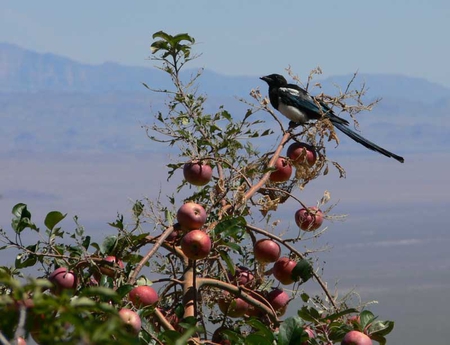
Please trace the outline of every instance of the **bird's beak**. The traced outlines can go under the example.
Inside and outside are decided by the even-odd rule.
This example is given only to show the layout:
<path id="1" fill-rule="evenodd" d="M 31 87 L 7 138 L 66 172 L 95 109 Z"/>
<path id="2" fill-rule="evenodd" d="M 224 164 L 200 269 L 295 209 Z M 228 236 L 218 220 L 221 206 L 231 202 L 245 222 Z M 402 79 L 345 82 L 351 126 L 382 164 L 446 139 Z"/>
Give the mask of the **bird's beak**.
<path id="1" fill-rule="evenodd" d="M 264 77 L 260 77 L 260 79 L 266 82 L 267 82 L 271 79 L 267 76 L 262 76 Z"/>

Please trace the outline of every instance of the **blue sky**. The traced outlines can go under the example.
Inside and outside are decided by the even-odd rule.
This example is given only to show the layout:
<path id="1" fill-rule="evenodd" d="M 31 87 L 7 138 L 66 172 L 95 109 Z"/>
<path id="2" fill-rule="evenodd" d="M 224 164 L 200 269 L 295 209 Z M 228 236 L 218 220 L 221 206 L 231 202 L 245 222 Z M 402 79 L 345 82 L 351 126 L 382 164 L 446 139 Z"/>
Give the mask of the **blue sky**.
<path id="1" fill-rule="evenodd" d="M 12 43 L 40 52 L 50 52 L 70 57 L 83 62 L 96 64 L 111 61 L 129 65 L 151 66 L 148 58 L 152 33 L 162 29 L 170 33 L 188 32 L 196 38 L 198 43 L 197 51 L 203 54 L 196 64 L 221 73 L 237 75 L 258 75 L 281 71 L 290 64 L 298 75 L 304 76 L 313 68 L 320 64 L 326 76 L 351 73 L 358 69 L 364 73 L 393 73 L 421 77 L 450 87 L 450 70 L 446 67 L 450 59 L 450 48 L 446 36 L 450 31 L 450 2 L 442 0 L 421 1 L 417 0 L 343 1 L 239 1 L 235 0 L 221 1 L 200 0 L 186 1 L 157 0 L 128 2 L 103 0 L 67 2 L 53 0 L 26 2 L 0 0 L 0 41 Z"/>

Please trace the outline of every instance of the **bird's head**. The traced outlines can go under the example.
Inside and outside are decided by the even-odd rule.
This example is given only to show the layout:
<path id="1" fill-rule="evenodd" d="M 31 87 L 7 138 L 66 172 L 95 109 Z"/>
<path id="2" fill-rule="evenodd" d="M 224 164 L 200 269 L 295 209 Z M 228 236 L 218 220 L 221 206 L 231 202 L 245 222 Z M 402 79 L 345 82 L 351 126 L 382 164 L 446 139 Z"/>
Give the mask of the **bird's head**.
<path id="1" fill-rule="evenodd" d="M 264 81 L 271 87 L 278 87 L 283 86 L 287 84 L 287 80 L 281 75 L 277 74 L 269 74 L 271 75 L 264 76 L 260 78 L 260 79 Z"/>

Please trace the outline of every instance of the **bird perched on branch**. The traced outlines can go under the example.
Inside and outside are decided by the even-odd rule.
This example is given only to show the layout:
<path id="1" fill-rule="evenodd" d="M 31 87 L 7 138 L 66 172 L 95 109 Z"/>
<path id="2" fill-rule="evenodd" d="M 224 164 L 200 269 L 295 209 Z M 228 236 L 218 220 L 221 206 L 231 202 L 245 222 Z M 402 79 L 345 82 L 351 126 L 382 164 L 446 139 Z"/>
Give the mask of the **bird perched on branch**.
<path id="1" fill-rule="evenodd" d="M 334 126 L 355 141 L 369 149 L 380 153 L 388 157 L 391 157 L 402 163 L 404 162 L 404 158 L 386 150 L 366 139 L 351 129 L 348 121 L 335 115 L 331 108 L 324 103 L 313 98 L 308 92 L 297 85 L 293 84 L 288 84 L 287 80 L 282 75 L 276 74 L 272 74 L 259 78 L 269 84 L 269 97 L 271 105 L 294 123 L 298 125 L 303 125 L 312 120 L 317 120 L 324 118 L 329 119 Z"/>

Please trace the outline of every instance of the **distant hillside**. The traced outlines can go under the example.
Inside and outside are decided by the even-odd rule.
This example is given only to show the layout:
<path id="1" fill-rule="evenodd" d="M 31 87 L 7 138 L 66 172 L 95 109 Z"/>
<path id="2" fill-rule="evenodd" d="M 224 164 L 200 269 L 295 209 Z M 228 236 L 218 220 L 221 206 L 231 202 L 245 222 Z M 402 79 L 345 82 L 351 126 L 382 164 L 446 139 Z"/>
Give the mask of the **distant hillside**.
<path id="1" fill-rule="evenodd" d="M 15 154 L 22 152 L 134 152 L 155 150 L 140 125 L 153 123 L 153 113 L 165 109 L 164 94 L 148 92 L 142 85 L 142 81 L 155 88 L 170 88 L 169 77 L 156 68 L 131 67 L 110 63 L 95 66 L 83 64 L 52 54 L 39 54 L 8 44 L 0 44 L 0 153 Z M 408 152 L 429 151 L 447 151 L 450 147 L 450 90 L 442 86 L 419 78 L 391 75 L 359 75 L 355 88 L 364 80 L 370 88 L 368 98 L 383 97 L 382 102 L 376 106 L 373 112 L 361 114 L 358 119 L 361 124 L 362 135 L 399 154 L 407 156 Z M 206 70 L 199 82 L 202 90 L 208 94 L 205 112 L 216 112 L 222 104 L 234 116 L 243 116 L 248 106 L 238 101 L 235 96 L 246 97 L 252 88 L 259 87 L 265 95 L 266 85 L 255 76 L 226 76 Z M 373 154 L 341 135 L 341 146 L 335 150 L 333 144 L 333 155 L 346 154 Z M 335 93 L 334 82 L 344 87 L 352 76 L 336 76 L 321 81 L 325 92 Z M 263 127 L 276 127 L 267 113 L 259 112 L 254 115 L 268 121 Z M 194 71 L 187 71 L 186 78 Z"/>
<path id="2" fill-rule="evenodd" d="M 166 74 L 153 67 L 151 60 L 148 68 L 142 67 L 125 66 L 110 62 L 99 65 L 82 64 L 67 58 L 52 54 L 41 54 L 27 50 L 12 44 L 0 43 L 0 92 L 31 92 L 46 91 L 96 93 L 101 92 L 128 91 L 126 92 L 144 91 L 142 81 L 153 87 L 164 88 L 170 87 L 170 83 Z M 359 84 L 364 80 L 370 88 L 369 97 L 384 97 L 401 98 L 411 100 L 421 100 L 431 103 L 441 99 L 450 97 L 450 89 L 424 79 L 395 75 L 382 75 L 360 74 L 355 84 Z M 251 89 L 260 86 L 263 90 L 267 86 L 257 78 L 260 76 L 227 76 L 206 70 L 201 78 L 201 90 L 212 96 L 246 96 Z M 334 93 L 333 82 L 344 87 L 351 78 L 351 75 L 331 77 L 321 81 L 327 91 Z M 187 78 L 194 71 L 186 71 Z"/>
<path id="3" fill-rule="evenodd" d="M 401 75 L 385 74 L 358 74 L 354 82 L 354 86 L 360 86 L 365 82 L 368 92 L 368 96 L 374 98 L 378 97 L 402 99 L 414 101 L 422 103 L 433 103 L 446 98 L 450 98 L 450 89 L 439 84 L 430 82 L 423 78 L 409 77 Z M 332 76 L 322 81 L 323 85 L 327 85 L 326 91 L 333 92 L 331 85 L 336 84 L 340 86 L 344 89 L 347 84 L 351 79 L 352 75 L 345 75 L 343 76 Z"/>

